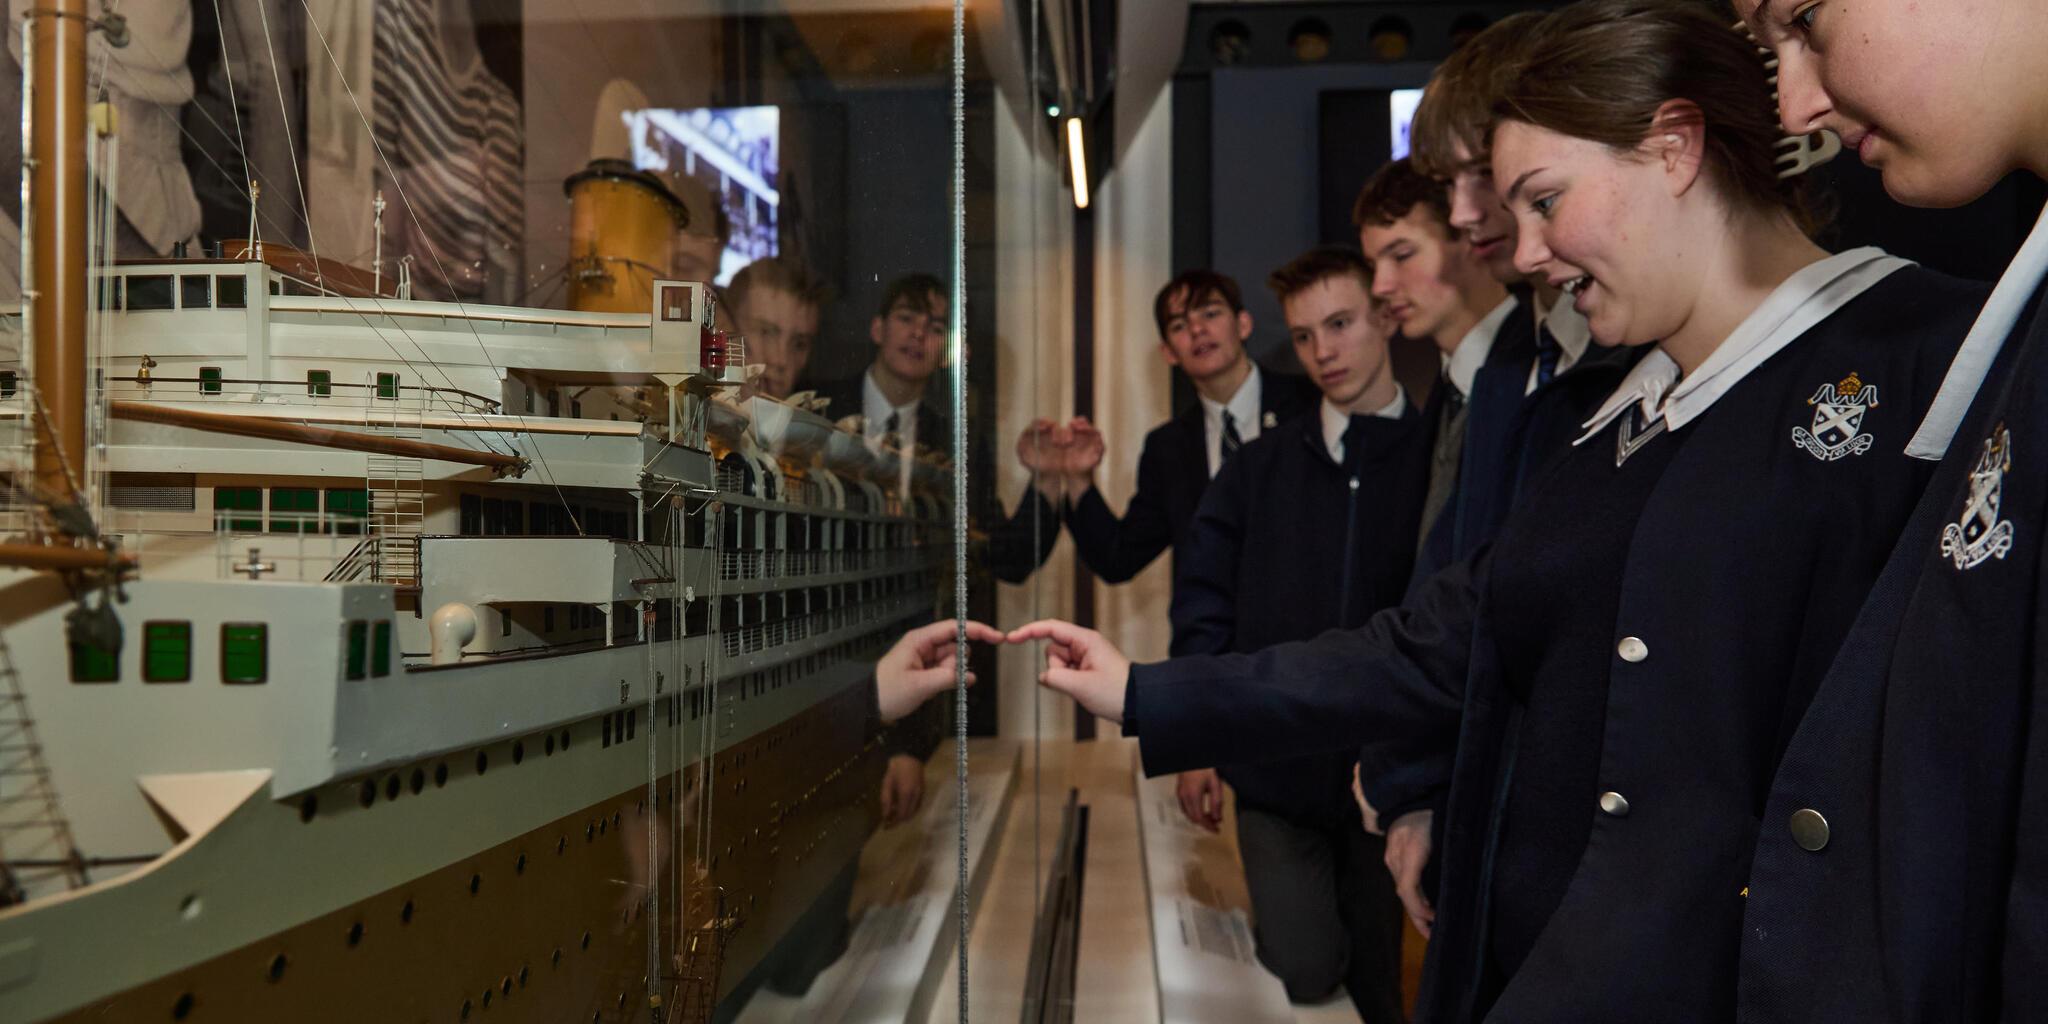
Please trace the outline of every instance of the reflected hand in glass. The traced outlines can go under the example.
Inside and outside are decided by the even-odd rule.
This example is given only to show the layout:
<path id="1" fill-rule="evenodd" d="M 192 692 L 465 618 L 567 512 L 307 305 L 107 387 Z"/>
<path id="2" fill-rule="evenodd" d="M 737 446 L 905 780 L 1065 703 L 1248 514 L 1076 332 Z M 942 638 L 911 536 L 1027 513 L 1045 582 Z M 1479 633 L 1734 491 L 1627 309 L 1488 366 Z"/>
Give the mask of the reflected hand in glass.
<path id="1" fill-rule="evenodd" d="M 881 718 L 885 723 L 894 722 L 914 712 L 923 702 L 953 686 L 956 660 L 956 620 L 946 619 L 909 631 L 876 663 L 876 687 Z M 1004 634 L 985 624 L 967 621 L 967 636 L 970 641 L 991 644 L 1004 643 Z M 971 671 L 966 676 L 969 686 L 975 682 L 975 675 Z"/>

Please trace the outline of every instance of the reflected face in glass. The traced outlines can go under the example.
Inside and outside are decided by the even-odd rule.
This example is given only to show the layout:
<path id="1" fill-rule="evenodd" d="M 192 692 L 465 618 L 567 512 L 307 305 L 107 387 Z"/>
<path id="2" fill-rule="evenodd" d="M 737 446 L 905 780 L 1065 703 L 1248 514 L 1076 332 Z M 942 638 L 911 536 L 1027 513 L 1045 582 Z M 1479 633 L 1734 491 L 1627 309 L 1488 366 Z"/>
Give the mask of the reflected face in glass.
<path id="1" fill-rule="evenodd" d="M 898 302 L 886 316 L 872 319 L 870 335 L 877 348 L 877 360 L 890 374 L 905 382 L 923 382 L 930 378 L 942 362 L 947 316 L 947 300 L 934 292 L 928 297 L 929 311 L 918 310 L 908 302 Z"/>
<path id="2" fill-rule="evenodd" d="M 1372 294 L 1384 304 L 1388 316 L 1408 338 L 1433 339 L 1440 349 L 1453 347 L 1463 339 L 1437 337 L 1460 310 L 1462 298 L 1456 283 L 1471 270 L 1471 255 L 1465 243 L 1425 205 L 1418 205 L 1392 224 L 1363 226 L 1360 235 L 1361 246 L 1373 272 Z"/>
<path id="3" fill-rule="evenodd" d="M 1736 0 L 1735 8 L 1779 59 L 1780 116 L 1788 132 L 1836 131 L 1847 150 L 1881 172 L 1888 193 L 1910 206 L 1957 206 L 1984 193 L 2008 171 L 2025 163 L 2023 152 L 2039 148 L 2044 91 L 2037 68 L 2040 42 L 2048 35 L 2048 21 L 2038 0 L 1946 0 L 1937 4 L 1903 0 Z"/>
<path id="4" fill-rule="evenodd" d="M 731 308 L 745 342 L 747 361 L 762 364 L 765 368 L 756 381 L 760 390 L 771 397 L 786 398 L 794 391 L 796 381 L 806 367 L 814 346 L 819 324 L 819 309 L 789 291 L 778 288 L 755 288 L 743 305 L 737 303 Z"/>
<path id="5" fill-rule="evenodd" d="M 1450 200 L 1450 224 L 1465 240 L 1472 258 L 1483 263 L 1495 279 L 1504 283 L 1520 282 L 1524 277 L 1513 267 L 1517 228 L 1514 219 L 1502 201 L 1494 181 L 1490 154 L 1474 154 L 1464 143 L 1457 143 L 1454 158 L 1456 170 L 1446 184 Z"/>
<path id="6" fill-rule="evenodd" d="M 1672 334 L 1683 325 L 1697 297 L 1696 258 L 1713 243 L 1693 236 L 1698 230 L 1685 222 L 1661 161 L 1638 153 L 1618 153 L 1602 144 L 1511 121 L 1497 128 L 1493 150 L 1495 180 L 1509 184 L 1504 195 L 1519 225 L 1516 269 L 1571 294 L 1575 308 L 1589 319 L 1595 340 L 1605 345 L 1650 343 Z"/>
<path id="7" fill-rule="evenodd" d="M 1167 299 L 1163 354 L 1169 363 L 1180 368 L 1194 381 L 1203 381 L 1235 369 L 1246 357 L 1243 346 L 1252 329 L 1252 320 L 1248 312 L 1234 311 L 1221 294 L 1192 297 L 1183 289 Z"/>
<path id="8" fill-rule="evenodd" d="M 715 237 L 685 232 L 677 232 L 670 271 L 676 280 L 709 283 L 715 281 L 721 262 L 724 245 Z"/>
<path id="9" fill-rule="evenodd" d="M 1370 295 L 1368 282 L 1354 273 L 1331 276 L 1285 298 L 1282 308 L 1296 355 L 1327 400 L 1337 408 L 1360 412 L 1372 411 L 1352 406 L 1374 391 L 1388 390 L 1390 368 L 1387 344 L 1394 330 Z M 1390 394 L 1376 404 L 1391 400 Z"/>

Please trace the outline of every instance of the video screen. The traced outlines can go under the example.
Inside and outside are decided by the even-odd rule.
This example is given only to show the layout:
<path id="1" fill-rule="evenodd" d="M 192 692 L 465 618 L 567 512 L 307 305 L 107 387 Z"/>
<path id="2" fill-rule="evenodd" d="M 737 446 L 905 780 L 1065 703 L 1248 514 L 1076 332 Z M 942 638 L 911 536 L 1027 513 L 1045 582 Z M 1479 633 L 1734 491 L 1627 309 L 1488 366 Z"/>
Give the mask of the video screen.
<path id="1" fill-rule="evenodd" d="M 737 271 L 753 261 L 778 254 L 780 109 L 774 106 L 633 110 L 623 114 L 633 145 L 633 162 L 636 169 L 659 173 L 674 181 L 684 178 L 701 186 L 721 207 L 730 226 L 730 239 L 724 247 L 715 284 L 726 285 Z M 687 194 L 683 198 L 695 219 L 705 216 Z M 711 221 L 693 219 L 693 230 L 712 228 Z"/>
<path id="2" fill-rule="evenodd" d="M 1411 150 L 1410 135 L 1411 123 L 1423 93 L 1423 89 L 1399 89 L 1389 92 L 1389 106 L 1391 137 L 1391 157 L 1396 160 L 1408 157 Z"/>

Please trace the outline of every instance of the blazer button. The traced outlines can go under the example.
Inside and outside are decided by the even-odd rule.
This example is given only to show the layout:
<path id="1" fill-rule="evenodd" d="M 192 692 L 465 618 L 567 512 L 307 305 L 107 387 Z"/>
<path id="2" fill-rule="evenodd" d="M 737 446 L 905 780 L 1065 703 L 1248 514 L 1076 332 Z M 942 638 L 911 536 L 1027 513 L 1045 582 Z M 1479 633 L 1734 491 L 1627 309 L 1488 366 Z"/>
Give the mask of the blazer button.
<path id="1" fill-rule="evenodd" d="M 1625 817 L 1629 812 L 1630 806 L 1628 801 L 1621 793 L 1610 791 L 1600 795 L 1598 802 L 1600 809 L 1605 813 L 1614 817 Z"/>
<path id="2" fill-rule="evenodd" d="M 1830 827 L 1824 816 L 1814 809 L 1800 809 L 1791 815 L 1789 825 L 1791 833 L 1797 845 L 1808 852 L 1820 852 L 1830 841 Z"/>
<path id="3" fill-rule="evenodd" d="M 1639 663 L 1645 660 L 1648 654 L 1647 645 L 1639 638 L 1632 636 L 1621 638 L 1617 646 L 1617 653 L 1625 661 L 1631 663 Z"/>

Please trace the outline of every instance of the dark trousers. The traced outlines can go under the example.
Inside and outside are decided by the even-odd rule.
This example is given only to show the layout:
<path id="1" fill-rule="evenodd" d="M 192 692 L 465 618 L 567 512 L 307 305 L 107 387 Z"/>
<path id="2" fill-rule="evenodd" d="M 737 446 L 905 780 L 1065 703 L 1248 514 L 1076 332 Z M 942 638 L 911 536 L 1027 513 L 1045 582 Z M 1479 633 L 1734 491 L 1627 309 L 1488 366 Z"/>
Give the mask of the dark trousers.
<path id="1" fill-rule="evenodd" d="M 1302 1003 L 1324 1000 L 1342 984 L 1366 1024 L 1393 1024 L 1404 1020 L 1400 992 L 1400 969 L 1404 914 L 1384 862 L 1384 839 L 1366 833 L 1356 819 L 1332 825 L 1303 823 L 1240 805 L 1237 812 L 1237 834 L 1253 911 L 1257 955 L 1264 966 L 1282 980 L 1291 1001 Z"/>

